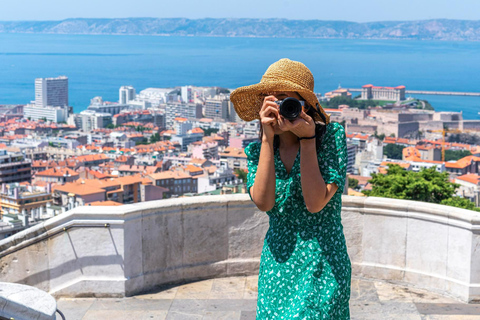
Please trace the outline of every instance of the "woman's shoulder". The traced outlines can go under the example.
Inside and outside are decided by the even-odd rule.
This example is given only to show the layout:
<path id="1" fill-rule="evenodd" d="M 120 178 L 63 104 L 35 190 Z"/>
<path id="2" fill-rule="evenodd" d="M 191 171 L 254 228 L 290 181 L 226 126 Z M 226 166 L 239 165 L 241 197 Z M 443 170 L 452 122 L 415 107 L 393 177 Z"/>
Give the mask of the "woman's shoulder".
<path id="1" fill-rule="evenodd" d="M 326 130 L 326 134 L 329 135 L 341 134 L 345 132 L 345 130 L 343 126 L 340 123 L 336 122 L 331 122 L 327 125 Z"/>
<path id="2" fill-rule="evenodd" d="M 256 142 L 251 142 L 244 150 L 244 152 L 247 156 L 247 158 L 258 158 L 260 153 L 261 146 L 261 142 L 259 141 L 254 141 Z"/>
<path id="3" fill-rule="evenodd" d="M 323 138 L 322 137 L 324 148 L 325 148 L 330 144 L 335 142 L 340 140 L 338 139 L 345 140 L 346 137 L 344 128 L 340 123 L 336 122 L 329 122 L 331 123 L 327 124 L 325 132 Z"/>

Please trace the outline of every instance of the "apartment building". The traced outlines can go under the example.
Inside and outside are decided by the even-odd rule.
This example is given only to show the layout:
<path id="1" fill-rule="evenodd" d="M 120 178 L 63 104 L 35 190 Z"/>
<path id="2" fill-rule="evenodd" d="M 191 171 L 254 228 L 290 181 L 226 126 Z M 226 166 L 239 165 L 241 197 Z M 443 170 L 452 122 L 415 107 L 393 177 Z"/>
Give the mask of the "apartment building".
<path id="1" fill-rule="evenodd" d="M 223 151 L 219 153 L 220 159 L 227 162 L 229 168 L 237 169 L 241 169 L 243 170 L 247 169 L 247 157 L 245 153 L 243 148 L 238 148 L 228 147 L 223 150 Z"/>
<path id="2" fill-rule="evenodd" d="M 31 161 L 26 159 L 22 153 L 9 153 L 5 150 L 0 150 L 0 183 L 9 183 L 29 181 L 31 180 Z"/>
<path id="3" fill-rule="evenodd" d="M 142 201 L 149 201 L 162 199 L 165 189 L 154 186 L 150 180 L 139 176 L 129 176 L 125 177 L 98 180 L 96 179 L 80 179 L 74 182 L 59 186 L 53 188 L 54 193 L 53 197 L 55 205 L 63 207 L 67 210 L 80 206 L 86 205 L 93 202 L 100 201 L 113 201 L 124 204 L 136 203 Z"/>
<path id="4" fill-rule="evenodd" d="M 166 197 L 172 197 L 180 196 L 186 193 L 197 193 L 197 183 L 196 179 L 189 174 L 181 170 L 170 170 L 163 172 L 157 173 L 147 176 L 153 183 L 156 186 L 166 188 L 169 190 L 166 194 Z"/>
<path id="5" fill-rule="evenodd" d="M 55 167 L 42 171 L 35 173 L 35 182 L 41 181 L 59 184 L 62 184 L 75 181 L 79 178 L 79 174 L 73 170 L 65 167 Z"/>

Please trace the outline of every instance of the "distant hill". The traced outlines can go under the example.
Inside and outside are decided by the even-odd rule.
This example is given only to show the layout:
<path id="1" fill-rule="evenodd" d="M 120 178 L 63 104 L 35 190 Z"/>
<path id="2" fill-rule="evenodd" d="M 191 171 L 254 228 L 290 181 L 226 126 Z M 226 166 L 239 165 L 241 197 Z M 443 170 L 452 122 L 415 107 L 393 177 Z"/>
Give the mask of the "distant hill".
<path id="1" fill-rule="evenodd" d="M 431 40 L 480 41 L 480 21 L 439 19 L 435 20 L 409 21 L 392 21 L 361 23 L 342 21 L 301 20 L 271 19 L 197 19 L 193 20 L 181 18 L 162 19 L 152 18 L 127 18 L 123 19 L 69 19 L 61 21 L 16 21 L 0 22 L 0 33 L 45 33 L 68 34 L 113 34 L 136 35 L 208 36 L 237 37 L 280 37 L 303 38 L 331 38 L 354 39 L 408 39 Z"/>

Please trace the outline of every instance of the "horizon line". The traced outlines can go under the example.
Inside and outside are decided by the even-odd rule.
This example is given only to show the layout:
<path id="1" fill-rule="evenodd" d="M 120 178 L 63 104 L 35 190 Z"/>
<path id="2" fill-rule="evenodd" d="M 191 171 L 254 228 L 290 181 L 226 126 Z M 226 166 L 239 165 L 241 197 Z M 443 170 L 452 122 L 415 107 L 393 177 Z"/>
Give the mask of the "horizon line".
<path id="1" fill-rule="evenodd" d="M 361 22 L 357 21 L 347 20 L 309 19 L 299 19 L 277 18 L 249 18 L 245 17 L 239 18 L 226 17 L 220 18 L 205 17 L 201 18 L 173 17 L 118 17 L 112 18 L 86 17 L 69 17 L 71 18 L 58 19 L 36 20 L 31 19 L 21 20 L 0 20 L 0 23 L 5 22 L 58 22 L 70 20 L 115 20 L 138 19 L 155 19 L 159 20 L 163 19 L 178 20 L 184 19 L 189 20 L 274 20 L 297 21 L 312 21 L 335 22 L 344 22 L 360 24 L 392 22 L 413 22 L 445 20 L 450 21 L 461 21 L 480 22 L 480 19 L 464 19 L 442 18 L 415 19 L 411 20 L 385 20 L 367 21 Z"/>

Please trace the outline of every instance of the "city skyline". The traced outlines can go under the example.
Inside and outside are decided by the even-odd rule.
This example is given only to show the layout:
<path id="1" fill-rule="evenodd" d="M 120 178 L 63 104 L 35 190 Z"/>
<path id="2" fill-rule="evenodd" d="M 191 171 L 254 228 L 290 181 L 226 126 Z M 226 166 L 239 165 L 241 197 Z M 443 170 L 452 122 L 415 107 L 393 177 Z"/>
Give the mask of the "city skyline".
<path id="1" fill-rule="evenodd" d="M 26 0 L 0 4 L 0 21 L 43 20 L 61 20 L 71 18 L 133 18 L 138 17 L 199 19 L 204 18 L 280 18 L 304 20 L 338 20 L 358 22 L 387 21 L 403 21 L 437 19 L 445 19 L 476 20 L 480 19 L 480 2 L 472 0 L 453 1 L 411 0 L 403 1 L 401 6 L 388 2 L 376 0 L 368 0 L 361 2 L 350 0 L 343 1 L 340 7 L 337 2 L 316 2 L 309 0 L 301 0 L 297 1 L 285 0 L 281 2 L 269 0 L 260 2 L 251 0 L 246 0 L 239 4 L 237 2 L 234 7 L 230 4 L 219 5 L 211 0 L 204 1 L 201 5 L 197 1 L 187 0 L 182 1 L 180 5 L 176 3 L 161 3 L 151 0 L 141 0 L 136 2 L 136 6 L 132 7 L 126 0 L 114 1 L 109 0 L 100 2 L 90 0 L 65 2 L 58 0 L 51 0 L 46 3 Z"/>

